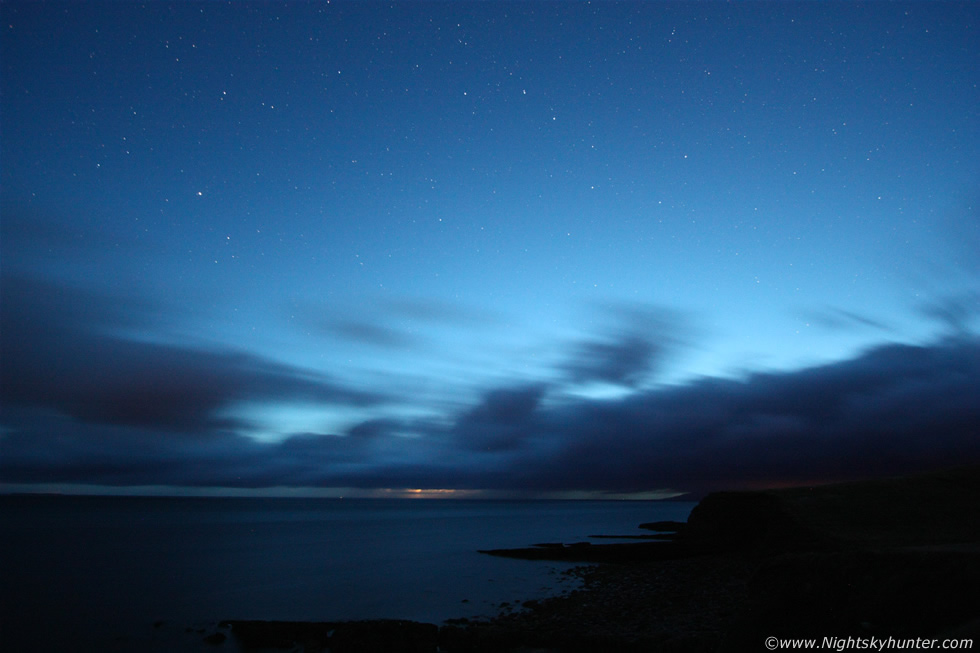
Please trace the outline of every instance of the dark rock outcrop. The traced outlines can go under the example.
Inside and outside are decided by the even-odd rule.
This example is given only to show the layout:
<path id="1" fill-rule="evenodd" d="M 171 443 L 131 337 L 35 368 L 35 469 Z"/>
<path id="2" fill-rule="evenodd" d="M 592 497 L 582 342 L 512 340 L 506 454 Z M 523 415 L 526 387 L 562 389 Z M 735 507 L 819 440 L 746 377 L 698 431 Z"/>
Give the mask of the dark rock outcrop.
<path id="1" fill-rule="evenodd" d="M 677 533 L 683 531 L 686 527 L 688 523 L 684 522 L 665 520 L 663 521 L 649 522 L 640 524 L 637 528 L 659 532 L 672 532 Z"/>
<path id="2" fill-rule="evenodd" d="M 218 646 L 224 643 L 227 637 L 224 633 L 220 632 L 215 632 L 206 635 L 202 638 L 204 642 L 210 645 L 214 646 Z"/>
<path id="3" fill-rule="evenodd" d="M 674 536 L 661 541 L 591 545 L 586 542 L 569 543 L 543 543 L 524 548 L 485 550 L 480 552 L 492 555 L 533 560 L 550 560 L 582 562 L 630 563 L 674 559 L 706 554 L 749 550 L 768 555 L 779 552 L 822 547 L 826 543 L 818 534 L 802 525 L 788 513 L 780 499 L 774 494 L 763 492 L 721 492 L 708 495 L 693 510 L 686 524 L 678 522 L 656 522 L 640 525 L 648 530 L 674 530 Z"/>
<path id="4" fill-rule="evenodd" d="M 764 554 L 818 547 L 824 543 L 819 535 L 801 524 L 789 514 L 776 494 L 761 492 L 720 492 L 710 494 L 697 504 L 690 515 L 682 536 L 689 546 L 700 553 L 751 549 Z"/>

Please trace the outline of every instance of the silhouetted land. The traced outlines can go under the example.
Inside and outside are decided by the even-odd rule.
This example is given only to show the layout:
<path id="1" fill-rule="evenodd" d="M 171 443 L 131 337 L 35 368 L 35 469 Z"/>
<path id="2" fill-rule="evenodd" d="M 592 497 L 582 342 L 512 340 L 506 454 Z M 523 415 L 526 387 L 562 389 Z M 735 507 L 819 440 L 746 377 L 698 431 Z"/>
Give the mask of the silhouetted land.
<path id="1" fill-rule="evenodd" d="M 450 622 L 442 626 L 400 621 L 329 623 L 231 621 L 223 624 L 246 651 L 299 650 L 480 653 L 502 651 L 724 651 L 763 650 L 766 637 L 804 638 L 811 637 L 911 638 L 980 637 L 980 466 L 911 477 L 769 491 L 708 494 L 692 512 L 686 524 L 660 522 L 643 526 L 668 538 L 664 540 L 609 544 L 557 543 L 485 552 L 512 557 L 604 563 L 575 569 L 583 579 L 583 588 L 560 597 L 525 604 L 489 620 Z"/>

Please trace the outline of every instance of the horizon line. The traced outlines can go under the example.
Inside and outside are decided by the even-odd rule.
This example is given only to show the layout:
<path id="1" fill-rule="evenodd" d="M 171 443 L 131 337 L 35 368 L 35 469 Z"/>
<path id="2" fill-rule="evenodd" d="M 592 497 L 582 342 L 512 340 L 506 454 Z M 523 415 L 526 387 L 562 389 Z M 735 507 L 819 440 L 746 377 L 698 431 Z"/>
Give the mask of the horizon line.
<path id="1" fill-rule="evenodd" d="M 679 498 L 690 493 L 671 489 L 634 492 L 615 492 L 599 490 L 575 490 L 541 491 L 455 488 L 378 488 L 279 486 L 248 488 L 224 486 L 187 486 L 154 484 L 146 485 L 115 485 L 72 483 L 0 483 L 0 495 L 36 495 L 204 498 L 313 498 L 336 499 L 397 499 L 420 500 L 614 500 L 653 501 Z"/>

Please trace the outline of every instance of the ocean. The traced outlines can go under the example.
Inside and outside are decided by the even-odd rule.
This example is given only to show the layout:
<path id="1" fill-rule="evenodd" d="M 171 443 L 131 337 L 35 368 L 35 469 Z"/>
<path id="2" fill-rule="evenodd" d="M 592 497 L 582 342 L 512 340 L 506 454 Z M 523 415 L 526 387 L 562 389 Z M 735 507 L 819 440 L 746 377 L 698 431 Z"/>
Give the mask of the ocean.
<path id="1" fill-rule="evenodd" d="M 47 496 L 1 496 L 0 501 L 0 649 L 7 651 L 108 651 L 195 650 L 186 631 L 225 619 L 316 620 L 395 618 L 439 623 L 452 618 L 490 616 L 499 613 L 501 604 L 554 595 L 575 587 L 575 581 L 560 573 L 572 564 L 504 559 L 477 553 L 479 549 L 518 547 L 540 542 L 583 541 L 591 535 L 637 535 L 639 522 L 686 519 L 693 502 L 412 500 L 264 498 L 195 498 Z"/>

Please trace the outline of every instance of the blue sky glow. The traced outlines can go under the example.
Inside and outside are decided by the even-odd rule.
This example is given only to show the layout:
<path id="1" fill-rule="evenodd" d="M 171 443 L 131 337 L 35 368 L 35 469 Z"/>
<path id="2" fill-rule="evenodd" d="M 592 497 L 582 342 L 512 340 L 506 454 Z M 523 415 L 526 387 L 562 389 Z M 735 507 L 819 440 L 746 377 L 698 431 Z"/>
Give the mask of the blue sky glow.
<path id="1" fill-rule="evenodd" d="M 689 444 L 728 430 L 791 437 L 841 426 L 792 407 L 753 413 L 755 391 L 773 377 L 802 384 L 906 355 L 916 380 L 946 378 L 938 367 L 976 358 L 980 236 L 976 208 L 980 161 L 980 6 L 970 2 L 818 3 L 579 2 L 39 3 L 13 1 L 2 4 L 0 186 L 4 370 L 0 482 L 114 485 L 420 487 L 621 492 L 828 478 L 911 468 L 975 455 L 976 412 L 936 425 L 952 434 L 925 457 L 906 439 L 892 462 L 872 464 L 853 451 L 846 466 L 828 463 L 803 445 L 787 444 L 771 467 L 724 468 L 691 460 L 726 455 Z M 747 403 L 704 428 L 683 406 L 724 386 Z M 871 399 L 881 423 L 909 421 L 893 401 Z M 966 367 L 951 396 L 970 396 L 980 369 Z M 614 463 L 632 449 L 649 473 Z M 605 457 L 590 471 L 579 467 L 581 455 Z M 850 376 L 833 387 L 846 395 Z"/>

